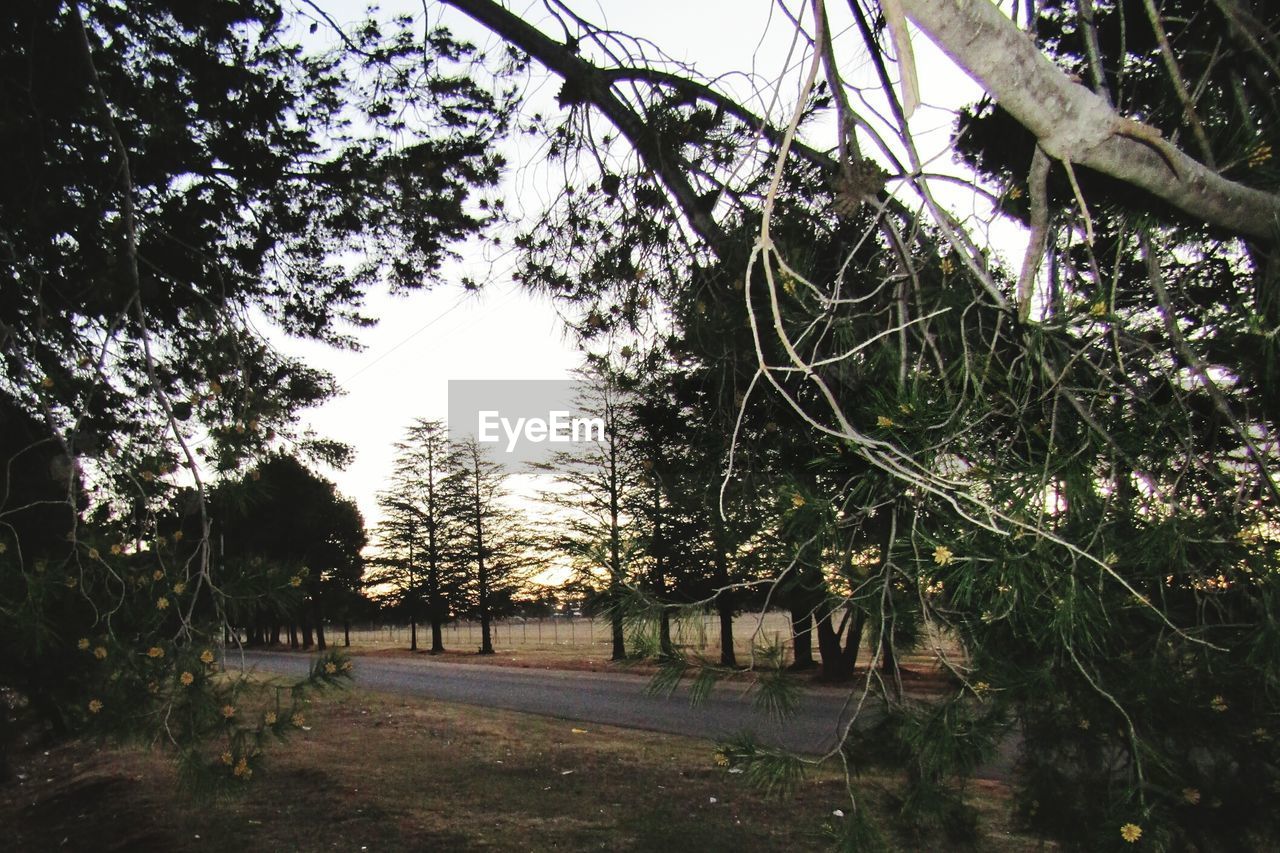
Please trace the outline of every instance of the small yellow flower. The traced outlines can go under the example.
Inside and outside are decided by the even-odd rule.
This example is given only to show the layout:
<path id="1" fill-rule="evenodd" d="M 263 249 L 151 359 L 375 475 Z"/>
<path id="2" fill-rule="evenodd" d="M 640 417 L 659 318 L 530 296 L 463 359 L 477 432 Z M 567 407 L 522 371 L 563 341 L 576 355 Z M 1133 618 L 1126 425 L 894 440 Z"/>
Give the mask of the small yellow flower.
<path id="1" fill-rule="evenodd" d="M 353 663 L 350 661 L 344 661 L 341 667 L 343 672 L 347 672 L 351 671 L 353 667 Z"/>
<path id="2" fill-rule="evenodd" d="M 1190 805 L 1198 805 L 1201 799 L 1201 794 L 1198 789 L 1191 787 L 1186 787 L 1182 791 L 1183 800 Z"/>
<path id="3" fill-rule="evenodd" d="M 730 762 L 727 756 L 722 753 L 716 753 L 715 757 L 715 761 L 716 765 L 721 766 L 728 766 Z"/>
<path id="4" fill-rule="evenodd" d="M 264 714 L 264 723 L 268 726 L 274 726 L 278 720 L 277 714 L 273 711 L 269 711 Z"/>
<path id="5" fill-rule="evenodd" d="M 116 543 L 111 545 L 110 549 L 111 555 L 119 555 L 123 553 L 123 549 L 122 544 Z"/>
<path id="6" fill-rule="evenodd" d="M 337 671 L 337 666 L 332 662 L 327 662 L 324 666 L 324 670 L 326 674 L 331 675 L 335 674 Z"/>
<path id="7" fill-rule="evenodd" d="M 93 650 L 94 657 L 98 660 L 104 660 L 108 656 L 108 652 L 106 648 L 102 646 L 98 646 Z"/>
<path id="8" fill-rule="evenodd" d="M 1221 713 L 1228 710 L 1228 706 L 1224 697 L 1220 695 L 1216 695 L 1209 701 L 1210 708 L 1216 712 Z"/>
<path id="9" fill-rule="evenodd" d="M 222 707 L 221 712 L 224 718 L 228 720 L 235 716 L 236 709 L 231 704 L 227 704 Z"/>
<path id="10" fill-rule="evenodd" d="M 787 295 L 794 297 L 797 291 L 795 280 L 789 276 L 783 278 L 782 288 Z"/>
<path id="11" fill-rule="evenodd" d="M 97 714 L 102 710 L 103 704 L 100 700 L 95 698 L 88 703 L 88 709 L 91 714 Z"/>
<path id="12" fill-rule="evenodd" d="M 164 649 L 158 646 L 152 646 L 147 652 L 148 658 L 157 659 L 164 657 L 165 653 Z"/>
<path id="13" fill-rule="evenodd" d="M 153 573 L 152 577 L 156 582 L 163 580 L 165 576 L 163 570 L 156 569 Z"/>
<path id="14" fill-rule="evenodd" d="M 1103 301 L 1099 300 L 1091 304 L 1089 311 L 1090 315 L 1097 318 L 1104 317 L 1107 312 L 1106 304 Z"/>
<path id="15" fill-rule="evenodd" d="M 81 650 L 88 650 L 90 646 L 90 641 L 86 638 L 81 638 L 77 644 L 77 648 Z"/>
<path id="16" fill-rule="evenodd" d="M 249 767 L 246 758 L 242 757 L 236 764 L 233 770 L 234 775 L 239 778 L 247 779 L 252 776 L 252 771 Z"/>
<path id="17" fill-rule="evenodd" d="M 292 576 L 289 581 L 289 585 L 294 588 L 300 587 L 302 583 L 301 577 L 297 576 Z"/>
<path id="18" fill-rule="evenodd" d="M 1013 185 L 1008 191 L 1007 196 L 1011 199 L 1017 200 L 1023 196 L 1023 191 L 1021 187 L 1017 185 Z"/>
<path id="19" fill-rule="evenodd" d="M 67 577 L 63 584 L 69 589 L 75 589 L 79 583 L 75 577 Z"/>
<path id="20" fill-rule="evenodd" d="M 163 597 L 158 598 L 156 602 L 156 608 L 159 610 L 164 610 L 168 608 L 170 603 L 167 597 Z"/>
<path id="21" fill-rule="evenodd" d="M 209 665 L 213 663 L 215 658 L 214 654 L 210 649 L 205 649 L 201 654 L 199 659 L 202 663 Z"/>
<path id="22" fill-rule="evenodd" d="M 984 681 L 979 681 L 973 684 L 973 690 L 975 694 L 982 695 L 990 690 L 990 684 Z"/>
<path id="23" fill-rule="evenodd" d="M 88 556 L 90 560 L 95 560 L 95 561 L 100 559 L 100 555 L 99 551 L 95 548 L 91 547 L 88 552 Z"/>
<path id="24" fill-rule="evenodd" d="M 1129 843 L 1135 843 L 1141 838 L 1143 831 L 1141 827 L 1132 823 L 1126 823 L 1121 827 L 1120 832 L 1122 839 Z"/>
<path id="25" fill-rule="evenodd" d="M 167 542 L 167 537 L 162 534 L 160 534 L 155 537 L 155 541 L 157 545 L 165 545 Z"/>
<path id="26" fill-rule="evenodd" d="M 194 676 L 190 671 L 185 671 L 181 673 L 179 680 L 183 686 L 190 686 L 194 681 Z"/>
<path id="27" fill-rule="evenodd" d="M 305 725 L 305 716 L 300 712 L 292 714 L 290 721 L 293 726 L 301 728 Z"/>
<path id="28" fill-rule="evenodd" d="M 883 415 L 879 415 L 877 418 L 877 426 L 883 428 L 891 428 L 895 426 L 895 422 L 890 417 Z"/>
<path id="29" fill-rule="evenodd" d="M 44 376 L 41 380 L 40 384 L 42 388 L 48 389 L 53 387 L 54 383 L 53 379 L 48 376 Z"/>
<path id="30" fill-rule="evenodd" d="M 155 680 L 148 682 L 147 688 L 150 693 L 155 694 L 159 692 L 159 685 Z"/>
<path id="31" fill-rule="evenodd" d="M 798 508 L 802 507 L 806 504 L 806 499 L 801 495 L 797 493 L 792 496 L 792 503 L 793 507 Z"/>
<path id="32" fill-rule="evenodd" d="M 1272 155 L 1272 148 L 1270 144 L 1262 143 L 1252 150 L 1249 156 L 1249 164 L 1251 168 L 1256 168 L 1264 164 L 1270 160 Z"/>
<path id="33" fill-rule="evenodd" d="M 940 545 L 934 549 L 933 558 L 935 564 L 943 566 L 949 565 L 953 560 L 954 554 L 946 545 Z"/>
<path id="34" fill-rule="evenodd" d="M 153 481 L 155 477 L 155 473 L 150 470 L 144 470 L 141 472 L 141 476 L 144 481 L 149 482 Z"/>
<path id="35" fill-rule="evenodd" d="M 225 751 L 221 754 L 220 758 L 223 764 L 230 766 L 234 763 L 234 757 L 230 751 Z"/>
<path id="36" fill-rule="evenodd" d="M 1088 731 L 1091 727 L 1091 723 L 1087 718 L 1082 718 L 1077 722 L 1077 727 L 1082 731 Z"/>
<path id="37" fill-rule="evenodd" d="M 7 549 L 7 543 L 0 541 L 0 554 L 6 553 Z"/>
<path id="38" fill-rule="evenodd" d="M 950 257 L 943 257 L 940 262 L 940 268 L 944 275 L 951 275 L 955 270 L 955 265 Z"/>
<path id="39" fill-rule="evenodd" d="M 183 538 L 184 535 L 182 531 L 176 531 L 172 537 L 174 542 L 180 542 Z"/>
<path id="40" fill-rule="evenodd" d="M 174 584 L 172 589 L 175 594 L 180 595 L 184 593 L 185 589 L 185 583 L 179 582 Z"/>

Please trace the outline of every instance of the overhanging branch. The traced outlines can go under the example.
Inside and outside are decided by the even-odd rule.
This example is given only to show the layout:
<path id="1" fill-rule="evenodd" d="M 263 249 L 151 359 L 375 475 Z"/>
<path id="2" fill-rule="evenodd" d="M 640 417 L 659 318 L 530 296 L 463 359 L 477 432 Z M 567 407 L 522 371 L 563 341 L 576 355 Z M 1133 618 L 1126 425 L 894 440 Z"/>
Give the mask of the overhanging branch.
<path id="1" fill-rule="evenodd" d="M 1280 196 L 1226 179 L 1159 137 L 1156 131 L 1118 114 L 1103 98 L 1071 79 L 1039 50 L 1033 41 L 989 0 L 900 0 L 910 19 L 960 66 L 976 79 L 1009 113 L 1035 135 L 1046 152 L 1059 159 L 1080 164 L 1144 190 L 1201 221 L 1245 237 L 1272 242 L 1280 231 Z"/>

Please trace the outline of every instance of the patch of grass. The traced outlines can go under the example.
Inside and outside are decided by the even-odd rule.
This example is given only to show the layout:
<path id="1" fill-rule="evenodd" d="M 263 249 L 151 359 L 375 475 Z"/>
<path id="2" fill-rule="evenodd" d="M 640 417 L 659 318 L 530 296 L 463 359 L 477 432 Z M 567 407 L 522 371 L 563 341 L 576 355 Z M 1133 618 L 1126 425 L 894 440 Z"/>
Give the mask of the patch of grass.
<path id="1" fill-rule="evenodd" d="M 830 843 L 834 809 L 849 809 L 842 780 L 824 769 L 810 774 L 788 798 L 767 798 L 715 763 L 712 745 L 703 741 L 355 690 L 318 698 L 306 712 L 311 728 L 271 751 L 266 767 L 239 793 L 212 800 L 196 801 L 176 789 L 176 770 L 163 754 L 139 748 L 98 748 L 76 743 L 18 759 L 24 781 L 0 791 L 0 822 L 13 849 L 114 850 L 468 851 L 473 850 L 788 851 L 825 849 Z M 991 849 L 1023 849 L 1003 844 Z"/>

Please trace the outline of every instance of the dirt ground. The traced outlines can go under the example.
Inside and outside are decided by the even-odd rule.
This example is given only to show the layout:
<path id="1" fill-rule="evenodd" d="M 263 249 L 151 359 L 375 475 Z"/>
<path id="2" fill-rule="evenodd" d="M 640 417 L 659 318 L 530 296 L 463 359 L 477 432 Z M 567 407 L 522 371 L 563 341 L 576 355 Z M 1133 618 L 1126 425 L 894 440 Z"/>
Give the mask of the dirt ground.
<path id="1" fill-rule="evenodd" d="M 713 745 L 702 741 L 349 689 L 319 696 L 307 712 L 310 728 L 269 752 L 267 766 L 238 792 L 210 799 L 183 792 L 173 763 L 162 752 L 137 746 L 97 746 L 82 742 L 30 750 L 14 758 L 19 778 L 0 788 L 0 848 L 24 851 L 397 851 L 448 850 L 805 851 L 827 849 L 852 805 L 835 767 L 811 770 L 791 795 L 769 798 L 717 763 Z M 1005 793 L 997 785 L 971 788 L 973 799 L 991 820 L 980 849 L 1031 850 L 1036 844 L 1009 834 L 1001 823 Z M 866 776 L 857 783 L 862 806 L 887 809 L 892 780 Z"/>

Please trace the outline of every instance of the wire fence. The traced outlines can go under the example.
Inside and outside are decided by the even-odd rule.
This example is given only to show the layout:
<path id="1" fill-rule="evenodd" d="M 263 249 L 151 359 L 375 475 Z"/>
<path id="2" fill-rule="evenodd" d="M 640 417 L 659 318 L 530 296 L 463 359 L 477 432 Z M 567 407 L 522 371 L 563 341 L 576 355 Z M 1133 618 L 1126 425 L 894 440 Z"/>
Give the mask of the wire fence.
<path id="1" fill-rule="evenodd" d="M 611 626 L 607 617 L 548 617 L 499 619 L 491 622 L 491 636 L 495 650 L 557 652 L 580 657 L 609 657 L 612 647 Z M 743 613 L 734 618 L 734 645 L 736 654 L 748 654 L 753 646 L 779 644 L 789 653 L 791 642 L 790 617 L 786 611 L 769 611 L 765 613 Z M 714 613 L 673 618 L 671 624 L 672 642 L 689 652 L 718 655 L 720 648 L 719 616 Z M 410 628 L 408 624 L 351 625 L 350 638 L 352 647 L 394 648 L 410 646 Z M 481 627 L 479 621 L 451 621 L 444 626 L 443 641 L 447 650 L 474 651 L 480 647 Z M 418 644 L 420 648 L 431 646 L 430 623 L 419 623 Z M 343 629 L 340 624 L 328 628 L 332 641 L 343 642 Z M 628 637 L 629 648 L 633 638 Z"/>

